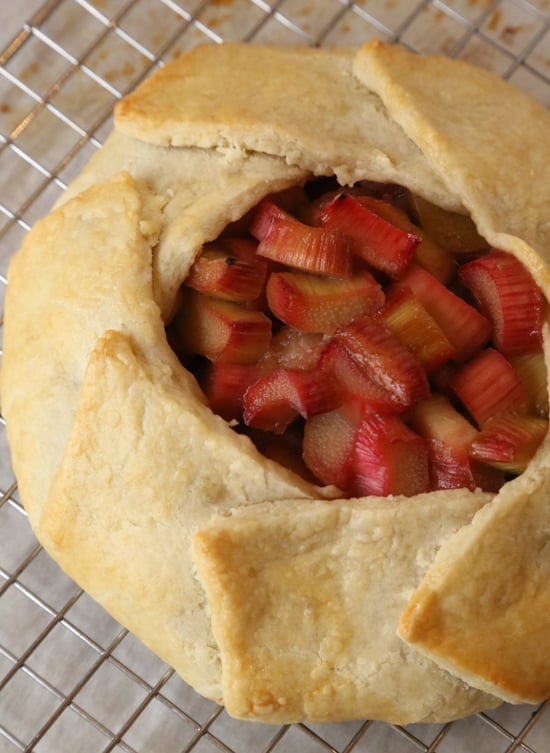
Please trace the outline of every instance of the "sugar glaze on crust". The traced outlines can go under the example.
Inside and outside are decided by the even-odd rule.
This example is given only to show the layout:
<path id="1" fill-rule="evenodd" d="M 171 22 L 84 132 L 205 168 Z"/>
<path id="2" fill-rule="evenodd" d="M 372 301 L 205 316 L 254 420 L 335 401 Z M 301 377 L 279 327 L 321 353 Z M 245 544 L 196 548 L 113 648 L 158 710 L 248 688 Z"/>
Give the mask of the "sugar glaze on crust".
<path id="1" fill-rule="evenodd" d="M 519 256 L 549 297 L 550 223 L 550 114 L 528 97 L 487 73 L 455 61 L 413 55 L 380 42 L 355 50 L 294 50 L 237 45 L 197 48 L 168 65 L 118 105 L 113 133 L 51 213 L 32 229 L 11 264 L 6 306 L 2 406 L 22 498 L 37 536 L 60 565 L 102 604 L 203 694 L 222 702 L 233 716 L 270 722 L 327 721 L 367 717 L 402 723 L 453 719 L 502 702 L 538 702 L 550 694 L 550 580 L 548 439 L 523 475 L 504 486 L 497 497 L 479 492 L 439 492 L 408 499 L 333 500 L 334 490 L 314 487 L 264 457 L 209 410 L 197 385 L 169 348 L 164 328 L 177 306 L 178 289 L 199 249 L 268 194 L 324 174 L 335 174 L 343 184 L 360 179 L 395 180 L 441 206 L 469 212 L 488 243 Z M 260 89 L 261 96 L 234 96 Z"/>

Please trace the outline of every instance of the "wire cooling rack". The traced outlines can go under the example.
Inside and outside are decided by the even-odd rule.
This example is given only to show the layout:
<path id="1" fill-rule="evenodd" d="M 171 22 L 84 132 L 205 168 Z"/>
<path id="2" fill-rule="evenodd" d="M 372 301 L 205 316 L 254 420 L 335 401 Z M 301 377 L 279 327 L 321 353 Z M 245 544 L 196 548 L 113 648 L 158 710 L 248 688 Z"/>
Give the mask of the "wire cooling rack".
<path id="1" fill-rule="evenodd" d="M 342 0 L 114 0 L 3 0 L 0 8 L 0 297 L 4 299 L 8 261 L 32 223 L 44 213 L 109 133 L 113 103 L 162 62 L 199 43 L 241 40 L 290 45 L 326 45 L 359 44 L 375 36 L 423 52 L 438 52 L 471 60 L 508 78 L 550 107 L 550 0 L 448 0 L 365 0 L 355 3 Z M 550 752 L 550 705 L 507 707 L 446 725 L 413 725 L 403 728 L 368 720 L 343 724 L 278 726 L 241 723 L 230 719 L 223 709 L 199 697 L 165 665 L 125 631 L 59 570 L 34 539 L 20 502 L 2 424 L 0 436 L 0 753 L 35 751 L 42 753 L 96 753 L 114 751 L 129 753 L 269 753 L 419 753 L 459 753 Z"/>

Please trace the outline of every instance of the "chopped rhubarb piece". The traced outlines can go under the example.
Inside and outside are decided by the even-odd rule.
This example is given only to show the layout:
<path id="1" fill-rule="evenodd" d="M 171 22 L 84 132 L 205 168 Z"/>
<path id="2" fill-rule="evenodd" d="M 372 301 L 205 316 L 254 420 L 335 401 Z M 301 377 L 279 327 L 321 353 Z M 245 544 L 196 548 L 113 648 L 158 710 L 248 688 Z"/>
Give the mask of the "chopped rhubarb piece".
<path id="1" fill-rule="evenodd" d="M 466 364 L 460 367 L 450 381 L 450 387 L 479 426 L 483 427 L 489 418 L 500 413 L 507 412 L 525 413 L 528 406 L 528 396 L 518 375 L 510 363 L 500 352 L 492 348 L 488 348 Z"/>
<path id="2" fill-rule="evenodd" d="M 373 379 L 369 373 L 353 356 L 340 339 L 335 338 L 328 345 L 322 353 L 317 367 L 326 374 L 328 378 L 336 380 L 346 399 L 357 398 L 374 409 L 385 412 L 400 412 L 408 407 L 408 402 L 400 399 L 392 392 Z"/>
<path id="3" fill-rule="evenodd" d="M 442 247 L 437 244 L 429 237 L 425 231 L 421 230 L 418 233 L 422 239 L 421 242 L 415 250 L 414 257 L 414 262 L 429 272 L 441 282 L 446 285 L 451 284 L 456 276 L 458 266 L 454 257 Z"/>
<path id="4" fill-rule="evenodd" d="M 408 407 L 408 402 L 400 399 L 391 391 L 373 379 L 369 374 L 353 357 L 342 342 L 336 338 L 329 343 L 321 354 L 318 364 L 319 370 L 326 373 L 328 379 L 335 379 L 347 400 L 356 399 L 376 410 L 384 412 L 400 412 Z"/>
<path id="5" fill-rule="evenodd" d="M 332 200 L 337 196 L 342 193 L 342 187 L 337 188 L 324 192 L 320 195 L 315 197 L 307 206 L 302 207 L 298 216 L 301 221 L 311 225 L 319 225 L 319 215 Z M 358 192 L 353 187 L 348 187 L 344 190 L 351 195 L 362 194 Z"/>
<path id="6" fill-rule="evenodd" d="M 421 437 L 410 429 L 398 417 L 366 412 L 355 434 L 353 455 L 354 485 L 355 494 L 359 496 L 373 495 L 377 496 L 398 495 L 413 496 L 430 490 L 429 475 L 429 454 L 427 444 Z"/>
<path id="7" fill-rule="evenodd" d="M 384 304 L 385 296 L 380 286 L 369 272 L 364 271 L 347 280 L 310 274 L 301 272 L 275 272 L 270 275 L 266 288 L 268 305 L 274 315 L 287 324 L 305 332 L 311 332 L 331 334 L 351 321 L 376 311 Z"/>
<path id="8" fill-rule="evenodd" d="M 272 338 L 269 348 L 261 358 L 260 363 L 265 372 L 274 371 L 280 368 L 311 370 L 316 367 L 322 352 L 329 342 L 330 337 L 317 333 L 306 333 L 289 326 L 283 326 Z"/>
<path id="9" fill-rule="evenodd" d="M 453 279 L 457 270 L 457 263 L 452 254 L 432 239 L 426 231 L 413 223 L 405 211 L 386 201 L 369 197 L 358 197 L 358 201 L 394 225 L 420 238 L 420 241 L 414 250 L 413 258 L 416 263 L 428 271 L 447 286 Z"/>
<path id="10" fill-rule="evenodd" d="M 271 339 L 271 322 L 262 312 L 245 309 L 235 303 L 214 298 L 189 289 L 185 294 L 182 308 L 176 320 L 176 328 L 187 350 L 193 353 L 202 355 L 212 361 L 221 361 L 239 363 L 255 363 L 268 347 Z"/>
<path id="11" fill-rule="evenodd" d="M 280 369 L 259 379 L 246 390 L 244 397 L 244 421 L 249 426 L 279 434 L 283 433 L 293 420 L 299 415 L 306 417 L 334 409 L 341 401 L 341 394 L 336 384 L 327 379 L 317 370 L 312 371 Z"/>
<path id="12" fill-rule="evenodd" d="M 355 197 L 358 202 L 369 209 L 374 213 L 388 222 L 395 226 L 408 231 L 415 235 L 417 234 L 413 231 L 413 224 L 405 211 L 388 201 L 368 195 L 357 195 Z"/>
<path id="13" fill-rule="evenodd" d="M 221 244 L 208 244 L 206 248 L 212 245 L 216 248 L 226 251 L 229 255 L 245 262 L 263 264 L 257 257 L 257 251 L 258 243 L 254 240 L 250 238 L 238 236 L 227 237 L 222 239 Z"/>
<path id="14" fill-rule="evenodd" d="M 347 278 L 351 277 L 353 260 L 353 240 L 338 231 L 305 225 L 268 200 L 264 200 L 260 205 L 250 228 L 250 233 L 260 241 L 257 251 L 259 255 L 294 268 L 321 274 Z"/>
<path id="15" fill-rule="evenodd" d="M 265 295 L 265 284 L 274 263 L 258 257 L 257 252 L 258 244 L 256 240 L 249 238 L 240 236 L 232 237 L 223 238 L 221 248 L 232 257 L 236 258 L 242 262 L 257 266 L 260 271 L 259 275 L 263 274 L 263 279 L 264 283 L 257 297 L 251 300 L 244 302 L 246 306 L 260 310 L 268 315 L 268 310 L 267 301 Z"/>
<path id="16" fill-rule="evenodd" d="M 396 292 L 409 288 L 428 312 L 441 328 L 455 349 L 455 357 L 457 361 L 464 361 L 471 357 L 489 341 L 492 329 L 489 321 L 476 309 L 451 291 L 431 274 L 419 266 L 412 265 L 398 281 L 394 282 L 388 296 L 390 300 Z"/>
<path id="17" fill-rule="evenodd" d="M 454 397 L 450 385 L 452 379 L 459 367 L 455 362 L 451 361 L 444 364 L 430 374 L 430 381 L 433 391 L 444 395 L 448 397 Z"/>
<path id="18" fill-rule="evenodd" d="M 261 376 L 261 369 L 254 364 L 242 364 L 218 362 L 209 364 L 201 382 L 204 391 L 212 411 L 228 421 L 237 420 L 241 417 L 243 409 L 243 397 L 247 388 Z"/>
<path id="19" fill-rule="evenodd" d="M 542 417 L 547 417 L 549 410 L 548 387 L 548 377 L 544 354 L 542 350 L 529 353 L 510 357 L 510 362 L 518 374 L 526 390 L 529 400 L 529 411 Z"/>
<path id="20" fill-rule="evenodd" d="M 480 236 L 472 219 L 468 216 L 447 210 L 432 204 L 421 197 L 415 196 L 413 200 L 416 213 L 420 224 L 438 244 L 455 256 L 464 257 L 475 255 L 488 251 L 490 245 Z"/>
<path id="21" fill-rule="evenodd" d="M 383 324 L 371 317 L 356 321 L 341 330 L 333 337 L 337 342 L 341 342 L 355 361 L 371 379 L 394 395 L 396 402 L 402 405 L 411 405 L 429 394 L 429 386 L 425 372 L 410 350 L 399 341 Z"/>
<path id="22" fill-rule="evenodd" d="M 421 401 L 411 408 L 409 419 L 411 427 L 422 436 L 429 439 L 435 439 L 445 442 L 453 447 L 469 454 L 470 446 L 479 433 L 477 429 L 458 411 L 454 408 L 450 401 L 443 395 L 433 394 L 428 399 Z"/>
<path id="23" fill-rule="evenodd" d="M 409 348 L 426 371 L 430 373 L 455 356 L 455 349 L 451 344 L 443 331 L 409 289 L 405 289 L 392 298 L 379 312 L 380 318 L 388 329 L 405 345 Z"/>
<path id="24" fill-rule="evenodd" d="M 323 484 L 336 486 L 346 494 L 351 493 L 352 483 L 352 454 L 355 432 L 358 421 L 358 416 L 344 405 L 331 411 L 312 416 L 305 421 L 303 445 L 303 458 L 306 465 L 310 470 Z"/>
<path id="25" fill-rule="evenodd" d="M 241 303 L 253 301 L 259 297 L 265 282 L 267 270 L 266 263 L 256 259 L 252 264 L 230 255 L 225 250 L 205 249 L 195 260 L 185 281 L 186 286 L 200 292 L 206 293 L 223 299 Z"/>
<path id="26" fill-rule="evenodd" d="M 252 220 L 249 227 L 249 232 L 254 238 L 260 242 L 266 238 L 271 231 L 273 226 L 279 224 L 291 223 L 294 219 L 291 215 L 267 197 L 258 206 L 254 212 Z"/>
<path id="27" fill-rule="evenodd" d="M 434 439 L 428 441 L 430 457 L 430 483 L 432 491 L 448 489 L 465 488 L 473 491 L 478 487 L 478 483 L 474 475 L 470 458 L 461 452 L 456 451 L 446 443 L 439 440 Z"/>
<path id="28" fill-rule="evenodd" d="M 548 420 L 538 417 L 513 414 L 500 414 L 489 419 L 472 446 L 472 456 L 478 460 L 509 472 L 516 474 L 523 472 L 534 455 L 548 431 Z"/>
<path id="29" fill-rule="evenodd" d="M 465 488 L 473 490 L 479 486 L 475 477 L 470 456 L 471 447 L 479 432 L 464 416 L 455 409 L 447 398 L 441 395 L 433 395 L 430 399 L 417 403 L 410 411 L 409 424 L 416 432 L 427 440 L 430 452 L 430 482 L 432 490 L 442 489 Z"/>
<path id="30" fill-rule="evenodd" d="M 464 265 L 460 271 L 460 279 L 473 295 L 485 316 L 492 322 L 494 342 L 497 348 L 506 355 L 513 355 L 541 349 L 544 306 L 542 293 L 530 274 L 520 261 L 510 254 L 502 251 L 495 251 Z"/>
<path id="31" fill-rule="evenodd" d="M 325 190 L 314 192 L 308 205 L 300 208 L 298 217 L 303 221 L 313 225 L 319 224 L 319 214 L 338 196 L 343 193 L 351 196 L 368 206 L 370 201 L 374 202 L 371 210 L 380 215 L 389 222 L 393 224 L 391 213 L 392 206 L 398 211 L 397 217 L 402 212 L 401 205 L 408 205 L 408 191 L 394 185 L 387 184 L 387 188 L 380 185 L 368 184 L 361 182 L 351 186 L 343 187 L 330 180 Z M 382 206 L 382 210 L 389 205 L 388 214 L 378 212 L 376 206 L 378 202 Z"/>
<path id="32" fill-rule="evenodd" d="M 398 277 L 409 264 L 414 250 L 420 241 L 419 237 L 402 229 L 387 221 L 352 196 L 341 191 L 333 200 L 320 211 L 318 221 L 322 226 L 340 231 L 353 239 L 355 253 L 366 261 L 373 267 L 393 277 Z"/>
<path id="33" fill-rule="evenodd" d="M 331 180 L 331 185 L 324 191 L 315 194 L 308 205 L 300 208 L 299 218 L 303 221 L 313 225 L 319 224 L 319 215 L 331 201 L 341 194 L 344 193 L 353 197 L 369 206 L 369 201 L 373 202 L 372 210 L 392 224 L 391 208 L 395 207 L 399 217 L 400 211 L 393 202 L 400 199 L 403 191 L 399 191 L 399 196 L 393 196 L 391 190 L 387 193 L 361 183 L 343 188 L 335 185 Z M 388 215 L 382 213 L 384 209 L 389 206 Z M 381 211 L 377 212 L 377 204 L 381 205 Z"/>

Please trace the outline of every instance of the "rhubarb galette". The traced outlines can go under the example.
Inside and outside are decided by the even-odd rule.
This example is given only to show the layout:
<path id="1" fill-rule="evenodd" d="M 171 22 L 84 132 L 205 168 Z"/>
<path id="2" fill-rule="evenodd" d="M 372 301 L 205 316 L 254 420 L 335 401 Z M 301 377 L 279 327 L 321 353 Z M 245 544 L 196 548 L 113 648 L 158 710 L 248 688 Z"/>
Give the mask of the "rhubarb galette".
<path id="1" fill-rule="evenodd" d="M 536 703 L 550 694 L 550 447 L 547 435 L 547 301 L 550 291 L 550 115 L 543 107 L 492 75 L 461 62 L 416 55 L 375 41 L 358 50 L 285 49 L 233 44 L 199 47 L 163 67 L 116 107 L 113 133 L 51 212 L 32 229 L 10 266 L 5 322 L 2 404 L 22 499 L 41 543 L 74 579 L 198 690 L 241 718 L 274 722 L 325 721 L 367 717 L 402 723 L 453 719 L 506 701 Z"/>

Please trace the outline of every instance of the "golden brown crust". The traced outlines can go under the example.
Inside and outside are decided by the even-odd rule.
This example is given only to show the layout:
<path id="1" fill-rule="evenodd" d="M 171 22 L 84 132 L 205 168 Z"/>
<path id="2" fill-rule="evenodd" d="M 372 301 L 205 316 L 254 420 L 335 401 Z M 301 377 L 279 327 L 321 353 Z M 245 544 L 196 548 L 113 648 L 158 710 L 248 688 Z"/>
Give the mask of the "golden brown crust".
<path id="1" fill-rule="evenodd" d="M 484 697 L 403 644 L 393 630 L 409 596 L 441 544 L 470 519 L 487 499 L 487 495 L 459 491 L 419 496 L 414 499 L 324 502 L 310 501 L 303 505 L 293 501 L 256 505 L 227 517 L 213 518 L 193 539 L 194 558 L 212 610 L 212 627 L 221 653 L 224 701 L 229 713 L 240 718 L 276 721 L 322 721 L 363 717 L 367 708 L 369 717 L 402 723 L 456 718 L 474 712 L 479 705 L 494 706 L 499 701 L 490 695 Z M 438 707 L 445 697 L 445 711 Z"/>
<path id="2" fill-rule="evenodd" d="M 6 314 L 2 399 L 15 468 L 26 508 L 39 538 L 65 569 L 202 693 L 226 702 L 232 714 L 265 721 L 326 720 L 366 716 L 402 721 L 448 719 L 507 700 L 540 700 L 549 689 L 549 579 L 547 443 L 520 479 L 505 486 L 496 498 L 465 492 L 436 494 L 413 500 L 322 501 L 336 492 L 316 488 L 267 460 L 207 408 L 193 378 L 181 366 L 167 344 L 163 324 L 173 313 L 178 289 L 200 247 L 267 194 L 324 172 L 349 178 L 395 179 L 448 207 L 467 207 L 486 239 L 519 256 L 535 274 L 549 298 L 548 150 L 549 114 L 489 75 L 449 61 L 415 57 L 377 42 L 357 51 L 303 51 L 230 45 L 194 51 L 152 78 L 118 108 L 115 131 L 52 213 L 33 229 L 11 265 Z M 250 110 L 223 85 L 205 102 L 196 92 L 216 70 L 241 87 L 254 86 L 254 66 L 242 67 L 242 58 L 269 60 L 270 74 L 262 99 Z M 224 114 L 203 144 L 202 129 L 214 110 Z M 282 87 L 290 64 L 298 72 L 287 102 Z M 443 76 L 453 94 L 445 108 L 438 107 Z M 319 93 L 319 72 L 331 70 L 330 86 Z M 329 90 L 331 105 L 350 106 L 346 122 L 336 106 L 321 108 Z M 490 102 L 490 136 L 479 123 Z M 386 125 L 392 144 L 371 130 Z M 366 624 L 375 638 L 366 644 L 362 631 Z M 298 100 L 306 115 L 294 118 Z M 315 618 L 300 620 L 306 607 Z"/>
<path id="3" fill-rule="evenodd" d="M 2 372 L 2 408 L 5 416 L 10 416 L 10 438 L 13 462 L 22 496 L 33 525 L 38 525 L 51 481 L 63 456 L 66 440 L 75 417 L 79 393 L 90 353 L 97 338 L 107 329 L 136 329 L 141 339 L 156 348 L 163 335 L 161 319 L 151 296 L 151 251 L 139 232 L 140 198 L 129 174 L 120 174 L 110 184 L 94 186 L 85 197 L 78 197 L 64 208 L 51 214 L 36 224 L 10 265 L 9 278 L 11 292 L 6 301 L 4 336 L 5 357 Z M 113 297 L 113 279 L 117 279 L 118 296 Z"/>
<path id="4" fill-rule="evenodd" d="M 374 41 L 360 50 L 354 62 L 354 71 L 361 81 L 382 98 L 390 115 L 416 144 L 450 190 L 457 192 L 466 208 L 474 217 L 481 232 L 494 245 L 514 246 L 516 238 L 536 250 L 535 256 L 524 246 L 517 250 L 535 266 L 540 281 L 547 285 L 549 280 L 547 264 L 550 260 L 550 221 L 548 215 L 548 187 L 550 183 L 550 142 L 547 136 L 549 111 L 518 89 L 488 72 L 464 62 L 437 56 L 413 55 L 398 47 Z"/>
<path id="5" fill-rule="evenodd" d="M 61 197 L 58 205 L 63 204 L 85 190 L 110 179 L 131 167 L 131 172 L 142 205 L 139 229 L 148 243 L 152 257 L 153 295 L 166 322 L 172 318 L 177 301 L 178 291 L 203 243 L 216 239 L 227 224 L 240 218 L 268 192 L 278 191 L 304 182 L 310 173 L 303 168 L 289 166 L 281 160 L 258 154 L 242 157 L 197 149 L 173 149 L 155 146 L 128 136 L 115 130 L 111 133 L 103 147 L 96 152 L 82 173 Z"/>
<path id="6" fill-rule="evenodd" d="M 375 174 L 379 180 L 405 183 L 427 198 L 455 209 L 461 205 L 454 193 L 443 186 L 440 176 L 428 165 L 419 149 L 388 116 L 381 100 L 357 81 L 353 74 L 352 65 L 356 49 L 285 48 L 237 43 L 200 46 L 170 62 L 151 79 L 117 104 L 115 111 L 116 128 L 123 133 L 157 145 L 210 147 L 231 154 L 254 151 L 281 157 L 290 165 L 297 165 L 315 175 L 335 174 L 343 185 Z"/>
<path id="7" fill-rule="evenodd" d="M 38 525 L 44 543 L 57 561 L 122 623 L 130 626 L 144 641 L 205 694 L 220 699 L 219 660 L 202 591 L 194 576 L 190 550 L 191 533 L 203 526 L 214 512 L 228 511 L 237 498 L 243 506 L 260 499 L 314 495 L 314 489 L 259 455 L 247 438 L 240 437 L 193 396 L 194 387 L 183 368 L 142 349 L 137 338 L 109 330 L 96 343 L 85 374 L 74 425 Z"/>
<path id="8" fill-rule="evenodd" d="M 422 583 L 412 596 L 400 620 L 399 635 L 412 646 L 420 646 L 423 652 L 476 686 L 514 702 L 539 702 L 550 695 L 550 675 L 547 658 L 550 651 L 550 592 L 548 585 L 550 570 L 548 533 L 550 529 L 548 439 L 541 449 L 535 471 L 507 485 L 496 500 L 479 514 L 471 525 L 464 528 L 440 550 Z"/>

